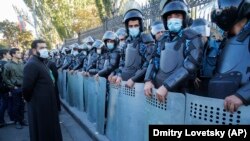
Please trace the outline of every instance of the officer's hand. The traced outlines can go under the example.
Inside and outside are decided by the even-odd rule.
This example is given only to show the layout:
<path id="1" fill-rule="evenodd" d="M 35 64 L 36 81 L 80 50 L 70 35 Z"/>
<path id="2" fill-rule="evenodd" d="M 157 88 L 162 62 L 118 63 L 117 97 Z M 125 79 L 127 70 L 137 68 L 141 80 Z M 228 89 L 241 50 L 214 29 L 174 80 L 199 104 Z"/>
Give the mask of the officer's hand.
<path id="1" fill-rule="evenodd" d="M 99 79 L 99 75 L 97 73 L 94 77 L 97 82 Z"/>
<path id="2" fill-rule="evenodd" d="M 85 72 L 85 76 L 89 77 L 90 76 L 89 72 Z"/>
<path id="3" fill-rule="evenodd" d="M 120 84 L 122 80 L 122 78 L 118 76 L 115 81 L 116 85 L 120 85 Z"/>
<path id="4" fill-rule="evenodd" d="M 78 72 L 78 70 L 74 70 L 74 74 L 77 74 Z"/>
<path id="5" fill-rule="evenodd" d="M 70 74 L 74 74 L 72 73 L 75 71 L 71 70 L 69 72 Z"/>
<path id="6" fill-rule="evenodd" d="M 82 71 L 81 74 L 83 76 L 85 76 L 85 71 Z"/>
<path id="7" fill-rule="evenodd" d="M 61 72 L 62 70 L 62 68 L 60 68 L 59 67 L 58 72 Z"/>
<path id="8" fill-rule="evenodd" d="M 147 97 L 151 97 L 152 95 L 152 90 L 154 87 L 154 86 L 151 81 L 147 81 L 144 86 L 144 93 Z"/>
<path id="9" fill-rule="evenodd" d="M 167 97 L 168 91 L 164 86 L 161 86 L 161 87 L 157 89 L 156 94 L 157 98 L 160 102 L 164 102 L 165 100 L 166 95 Z"/>
<path id="10" fill-rule="evenodd" d="M 111 78 L 111 82 L 114 83 L 116 83 L 116 81 L 118 77 L 119 76 L 112 76 Z"/>
<path id="11" fill-rule="evenodd" d="M 131 79 L 130 79 L 126 82 L 125 86 L 129 88 L 132 88 L 134 85 L 134 81 Z"/>
<path id="12" fill-rule="evenodd" d="M 108 76 L 108 80 L 110 83 L 114 83 L 112 81 L 113 74 L 111 74 Z"/>
<path id="13" fill-rule="evenodd" d="M 231 96 L 226 97 L 224 101 L 224 106 L 225 110 L 230 112 L 232 113 L 238 110 L 238 109 L 242 104 L 243 106 L 243 103 L 241 99 L 234 95 L 229 95 Z"/>
<path id="14" fill-rule="evenodd" d="M 198 89 L 200 85 L 201 81 L 199 78 L 195 78 L 194 83 L 195 88 Z"/>

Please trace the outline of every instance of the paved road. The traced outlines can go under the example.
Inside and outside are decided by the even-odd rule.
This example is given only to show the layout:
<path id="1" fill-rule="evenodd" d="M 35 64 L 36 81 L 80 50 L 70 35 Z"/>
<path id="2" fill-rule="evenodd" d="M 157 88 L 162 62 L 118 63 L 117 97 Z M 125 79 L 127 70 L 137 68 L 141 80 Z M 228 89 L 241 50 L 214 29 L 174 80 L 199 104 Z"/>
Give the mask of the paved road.
<path id="1" fill-rule="evenodd" d="M 63 141 L 92 141 L 92 140 L 87 134 L 74 120 L 63 108 L 62 111 L 60 114 L 61 128 L 63 136 Z M 1 128 L 0 129 L 0 141 L 29 141 L 29 134 L 28 127 L 24 127 L 23 129 L 17 129 L 16 130 L 15 125 L 8 125 L 8 126 Z M 8 120 L 8 119 L 7 115 L 5 119 Z"/>

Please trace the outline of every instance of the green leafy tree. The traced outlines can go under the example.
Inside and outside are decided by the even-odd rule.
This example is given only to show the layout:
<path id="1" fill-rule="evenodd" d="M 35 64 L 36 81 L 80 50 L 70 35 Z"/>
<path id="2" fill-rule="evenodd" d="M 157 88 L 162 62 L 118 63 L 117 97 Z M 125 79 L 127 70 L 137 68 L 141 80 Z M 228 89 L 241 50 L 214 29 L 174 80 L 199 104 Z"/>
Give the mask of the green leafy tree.
<path id="1" fill-rule="evenodd" d="M 15 47 L 17 46 L 17 41 L 16 39 L 18 35 L 19 30 L 17 25 L 14 23 L 7 20 L 3 20 L 5 21 L 0 22 L 0 33 L 2 33 L 3 37 L 4 38 L 5 38 L 8 45 Z"/>
<path id="2" fill-rule="evenodd" d="M 23 0 L 26 4 L 32 11 L 36 13 L 37 22 L 39 29 L 40 37 L 47 39 L 53 43 L 65 40 L 63 39 L 71 38 L 77 34 L 81 31 L 86 30 L 97 27 L 97 26 L 101 25 L 101 21 L 99 15 L 98 17 L 98 12 L 97 8 L 95 4 L 95 0 L 70 0 L 72 1 L 66 0 L 35 0 L 35 9 L 33 9 L 32 0 Z"/>
<path id="3" fill-rule="evenodd" d="M 0 41 L 1 46 L 4 47 L 16 47 L 20 48 L 24 50 L 30 47 L 30 45 L 33 39 L 33 36 L 31 32 L 29 31 L 20 31 L 18 25 L 16 23 L 6 20 L 2 22 L 0 22 L 0 32 L 3 36 L 3 39 L 1 40 Z"/>
<path id="4" fill-rule="evenodd" d="M 25 50 L 29 49 L 32 42 L 34 40 L 33 37 L 32 33 L 29 31 L 21 31 L 23 32 L 19 32 L 17 38 L 18 43 L 19 47 L 20 47 L 24 50 Z"/>

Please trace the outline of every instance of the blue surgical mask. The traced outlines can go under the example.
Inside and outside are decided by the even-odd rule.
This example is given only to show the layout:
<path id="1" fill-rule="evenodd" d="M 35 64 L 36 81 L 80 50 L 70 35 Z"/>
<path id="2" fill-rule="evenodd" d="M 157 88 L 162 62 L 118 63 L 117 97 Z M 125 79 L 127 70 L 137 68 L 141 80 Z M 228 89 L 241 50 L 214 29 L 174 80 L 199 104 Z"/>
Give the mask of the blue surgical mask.
<path id="1" fill-rule="evenodd" d="M 169 31 L 174 32 L 176 33 L 180 31 L 182 27 L 182 21 L 184 20 L 177 18 L 172 18 L 167 21 L 167 26 L 169 30 Z"/>
<path id="2" fill-rule="evenodd" d="M 87 45 L 88 50 L 91 50 L 92 48 L 92 46 L 91 45 Z"/>
<path id="3" fill-rule="evenodd" d="M 114 49 L 114 43 L 107 43 L 107 48 L 110 50 Z"/>
<path id="4" fill-rule="evenodd" d="M 87 51 L 83 51 L 83 54 L 86 55 L 87 55 Z"/>
<path id="5" fill-rule="evenodd" d="M 72 55 L 73 53 L 73 57 L 74 56 L 78 55 L 79 52 L 77 51 L 73 51 Z"/>
<path id="6" fill-rule="evenodd" d="M 125 45 L 125 41 L 120 41 L 119 46 L 122 47 Z"/>
<path id="7" fill-rule="evenodd" d="M 140 31 L 139 27 L 132 27 L 134 28 L 129 28 L 129 32 L 130 36 L 132 36 L 134 38 L 138 36 Z"/>
<path id="8" fill-rule="evenodd" d="M 97 54 L 101 54 L 102 52 L 102 50 L 101 49 L 97 49 L 96 52 Z"/>

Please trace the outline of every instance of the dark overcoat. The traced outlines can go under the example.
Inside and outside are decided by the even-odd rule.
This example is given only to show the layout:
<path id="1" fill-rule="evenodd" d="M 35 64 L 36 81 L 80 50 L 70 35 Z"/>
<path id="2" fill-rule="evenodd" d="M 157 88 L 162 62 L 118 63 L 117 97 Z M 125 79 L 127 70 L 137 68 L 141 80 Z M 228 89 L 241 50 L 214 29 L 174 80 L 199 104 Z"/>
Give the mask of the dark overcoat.
<path id="1" fill-rule="evenodd" d="M 37 56 L 33 56 L 28 62 L 25 66 L 24 70 L 23 91 L 23 95 L 28 104 L 28 115 L 29 123 L 30 141 L 62 141 L 62 138 L 58 114 L 56 97 L 54 84 L 52 78 L 51 80 L 50 71 L 43 60 Z"/>

